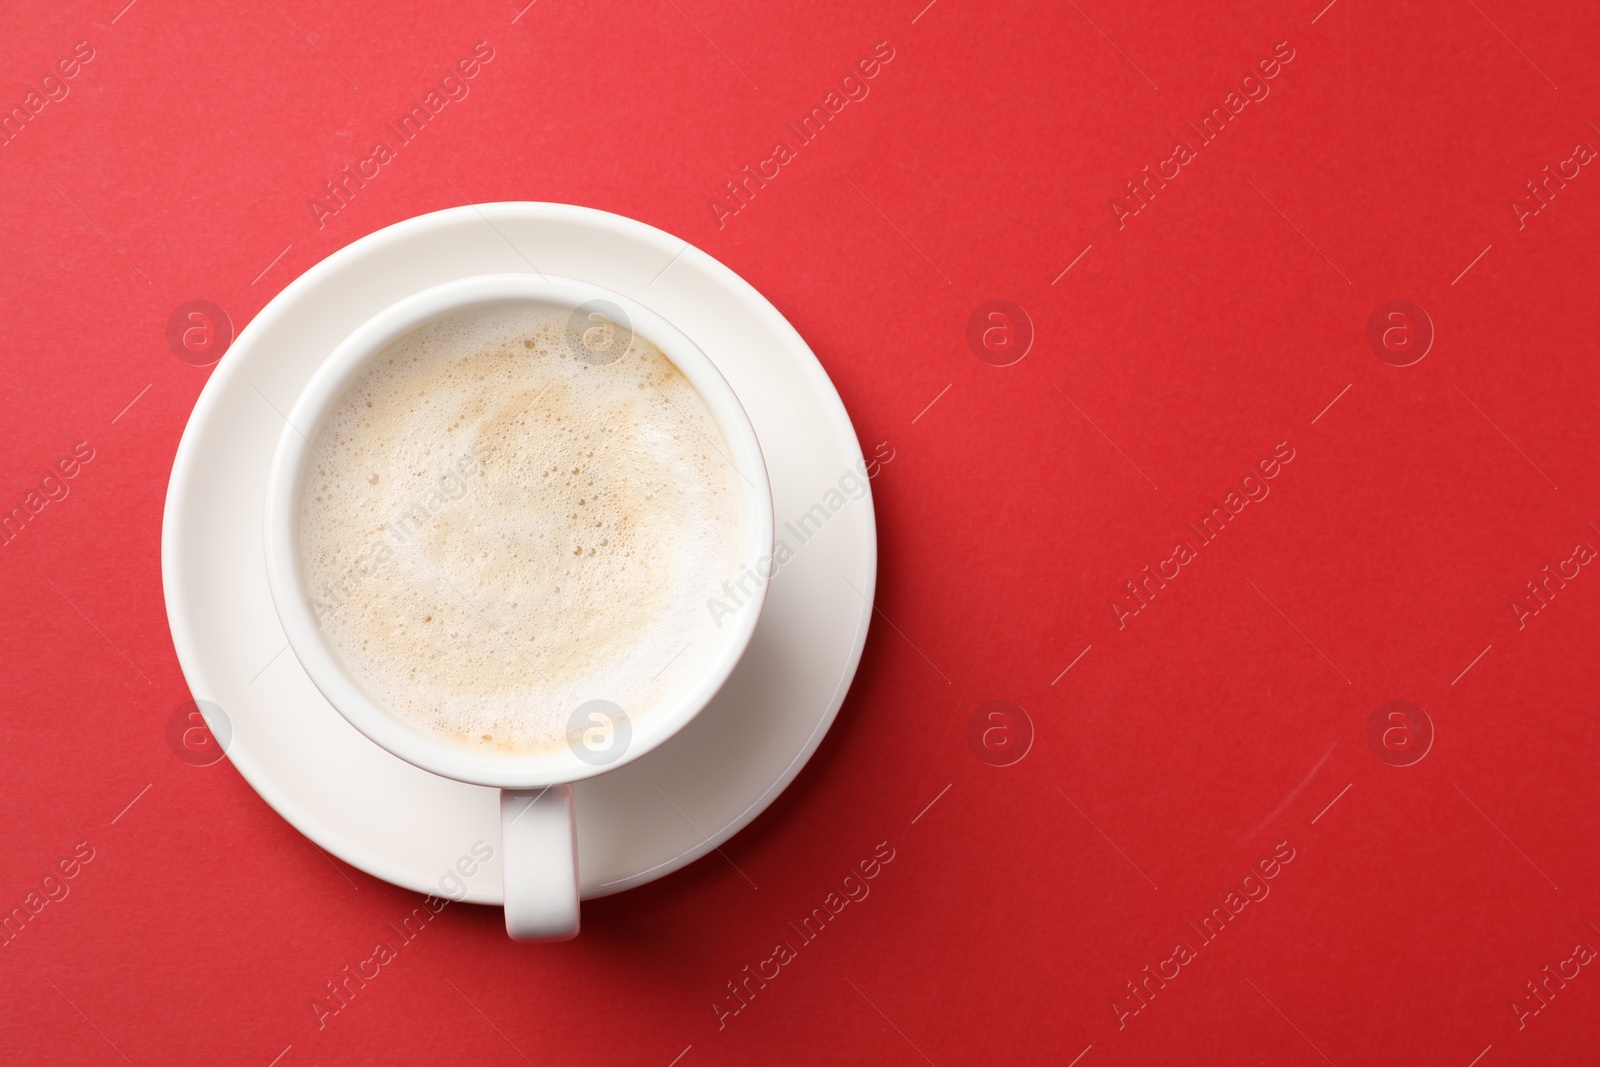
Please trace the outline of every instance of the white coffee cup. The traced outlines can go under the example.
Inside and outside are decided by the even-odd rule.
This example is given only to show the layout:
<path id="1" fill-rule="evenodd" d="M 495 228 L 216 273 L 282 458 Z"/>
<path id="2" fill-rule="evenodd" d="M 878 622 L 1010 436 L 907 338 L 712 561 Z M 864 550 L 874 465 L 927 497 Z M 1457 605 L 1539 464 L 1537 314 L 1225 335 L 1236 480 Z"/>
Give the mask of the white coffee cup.
<path id="1" fill-rule="evenodd" d="M 759 618 L 766 582 L 717 633 L 721 644 L 693 684 L 628 720 L 630 735 L 622 752 L 579 752 L 570 746 L 539 754 L 515 754 L 466 748 L 424 731 L 384 708 L 351 673 L 319 626 L 301 565 L 298 522 L 303 478 L 322 422 L 373 357 L 410 332 L 444 316 L 507 302 L 531 302 L 588 316 L 603 339 L 613 330 L 632 331 L 653 343 L 696 389 L 720 429 L 744 491 L 739 565 L 761 575 L 775 548 L 770 485 L 756 435 L 734 392 L 707 356 L 681 331 L 636 301 L 610 290 L 573 279 L 504 273 L 451 282 L 408 297 L 374 316 L 343 341 L 317 369 L 292 408 L 271 467 L 266 505 L 265 558 L 271 594 L 288 642 L 315 686 L 355 728 L 386 750 L 424 770 L 455 780 L 500 788 L 505 920 L 511 938 L 527 941 L 565 940 L 579 930 L 577 840 L 571 783 L 612 770 L 647 754 L 687 725 L 716 695 L 744 653 Z M 594 727 L 609 739 L 603 712 Z"/>

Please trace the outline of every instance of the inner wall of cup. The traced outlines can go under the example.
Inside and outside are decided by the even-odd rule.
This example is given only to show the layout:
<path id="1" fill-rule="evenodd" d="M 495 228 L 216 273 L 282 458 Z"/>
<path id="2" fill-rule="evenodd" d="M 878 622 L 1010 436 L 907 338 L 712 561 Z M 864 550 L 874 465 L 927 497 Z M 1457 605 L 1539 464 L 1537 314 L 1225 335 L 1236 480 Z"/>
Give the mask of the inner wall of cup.
<path id="1" fill-rule="evenodd" d="M 748 484 L 766 485 L 758 454 L 751 458 L 748 426 L 732 397 L 704 387 L 710 362 L 679 357 L 682 344 L 670 336 L 647 338 L 693 388 L 721 439 L 719 450 L 745 470 L 736 480 L 737 566 L 731 580 L 706 598 L 705 610 L 717 623 L 726 647 L 742 645 L 754 620 L 735 619 L 741 625 L 725 625 L 727 617 L 758 609 L 762 583 L 749 580 L 762 571 L 756 561 L 770 551 L 770 507 L 765 494 Z M 301 471 L 302 489 L 317 478 L 326 454 L 316 444 L 353 390 L 360 390 L 370 369 L 418 334 L 506 307 L 562 314 L 570 327 L 566 339 L 582 349 L 569 354 L 597 373 L 619 361 L 634 342 L 633 316 L 613 300 L 580 305 L 524 298 L 488 301 L 429 316 L 400 331 L 397 338 L 351 368 L 327 402 Z M 622 758 L 631 735 L 641 728 L 652 734 L 652 720 L 680 717 L 682 704 L 713 675 L 713 688 L 732 667 L 725 654 L 704 656 L 698 675 L 684 678 L 674 693 L 661 695 L 644 709 L 648 714 L 637 723 L 619 703 L 602 699 L 577 702 L 561 739 L 541 748 L 522 746 L 500 753 L 522 760 L 570 751 L 584 760 Z M 353 663 L 327 631 L 329 608 L 338 611 L 343 605 L 318 602 L 314 571 L 306 561 L 303 505 L 310 494 L 301 492 L 295 511 L 295 563 L 324 647 L 336 667 L 384 714 L 425 738 L 459 747 L 391 706 L 368 671 Z M 449 506 L 449 491 L 427 496 L 428 505 Z"/>

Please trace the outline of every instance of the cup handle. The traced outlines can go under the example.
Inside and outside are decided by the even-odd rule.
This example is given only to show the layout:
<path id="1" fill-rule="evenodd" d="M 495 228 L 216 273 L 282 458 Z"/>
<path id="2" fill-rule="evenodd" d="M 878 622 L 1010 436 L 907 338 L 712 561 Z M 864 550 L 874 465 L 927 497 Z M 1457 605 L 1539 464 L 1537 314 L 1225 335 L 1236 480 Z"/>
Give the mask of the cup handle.
<path id="1" fill-rule="evenodd" d="M 548 942 L 572 939 L 579 932 L 579 904 L 577 870 L 577 846 L 572 787 L 567 783 L 536 790 L 502 790 L 500 796 L 505 924 L 511 939 L 526 942 Z"/>

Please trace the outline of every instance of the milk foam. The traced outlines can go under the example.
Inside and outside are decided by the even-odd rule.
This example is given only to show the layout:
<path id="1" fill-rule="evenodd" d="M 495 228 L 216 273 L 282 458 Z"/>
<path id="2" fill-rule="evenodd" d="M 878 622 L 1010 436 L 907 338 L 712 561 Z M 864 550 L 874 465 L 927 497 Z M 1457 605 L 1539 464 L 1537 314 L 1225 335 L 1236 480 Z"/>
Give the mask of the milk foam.
<path id="1" fill-rule="evenodd" d="M 720 430 L 696 389 L 660 350 L 639 335 L 616 362 L 591 366 L 568 347 L 567 310 L 520 303 L 476 309 L 422 327 L 389 346 L 347 390 L 316 434 L 302 495 L 299 525 L 302 570 L 323 630 L 353 675 L 382 706 L 426 731 L 473 748 L 532 753 L 561 746 L 572 710 L 593 698 L 614 702 L 635 722 L 697 679 L 721 644 L 704 603 L 739 572 L 744 490 Z"/>

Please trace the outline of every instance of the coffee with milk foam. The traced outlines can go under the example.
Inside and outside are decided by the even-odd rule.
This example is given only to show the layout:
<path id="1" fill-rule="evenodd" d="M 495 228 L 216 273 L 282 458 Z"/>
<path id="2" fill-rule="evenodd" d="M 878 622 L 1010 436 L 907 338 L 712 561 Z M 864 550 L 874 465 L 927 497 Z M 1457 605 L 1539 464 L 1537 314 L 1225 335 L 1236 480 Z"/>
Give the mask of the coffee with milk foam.
<path id="1" fill-rule="evenodd" d="M 320 627 L 353 676 L 380 705 L 424 731 L 473 749 L 535 754 L 562 746 L 572 710 L 592 699 L 610 700 L 636 721 L 697 680 L 721 645 L 704 603 L 740 571 L 744 492 L 721 430 L 696 389 L 657 347 L 635 334 L 620 359 L 598 366 L 569 345 L 568 310 L 523 302 L 465 311 L 417 329 L 378 354 L 338 401 L 316 433 L 300 500 L 300 561 Z"/>

